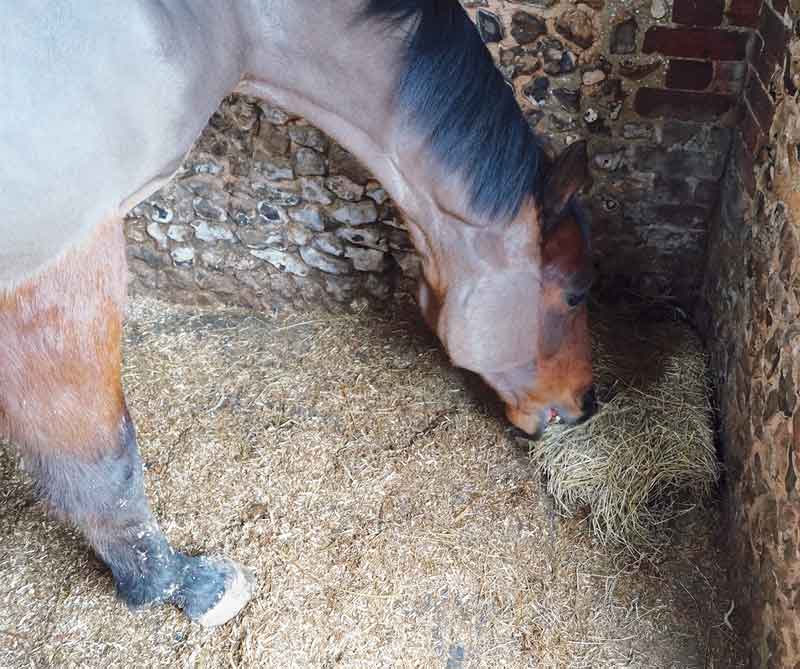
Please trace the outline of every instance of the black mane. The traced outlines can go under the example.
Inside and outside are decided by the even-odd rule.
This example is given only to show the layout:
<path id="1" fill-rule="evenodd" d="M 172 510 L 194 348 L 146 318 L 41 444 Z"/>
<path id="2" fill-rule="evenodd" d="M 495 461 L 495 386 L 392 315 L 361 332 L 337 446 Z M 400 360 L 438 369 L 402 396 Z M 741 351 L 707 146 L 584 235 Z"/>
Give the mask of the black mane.
<path id="1" fill-rule="evenodd" d="M 514 218 L 527 196 L 539 194 L 544 156 L 514 97 L 513 91 L 497 69 L 476 28 L 457 0 L 367 0 L 366 17 L 385 21 L 389 25 L 411 25 L 407 43 L 405 70 L 399 83 L 399 101 L 415 126 L 428 140 L 437 158 L 445 167 L 461 174 L 467 183 L 471 206 L 476 214 L 497 218 Z"/>

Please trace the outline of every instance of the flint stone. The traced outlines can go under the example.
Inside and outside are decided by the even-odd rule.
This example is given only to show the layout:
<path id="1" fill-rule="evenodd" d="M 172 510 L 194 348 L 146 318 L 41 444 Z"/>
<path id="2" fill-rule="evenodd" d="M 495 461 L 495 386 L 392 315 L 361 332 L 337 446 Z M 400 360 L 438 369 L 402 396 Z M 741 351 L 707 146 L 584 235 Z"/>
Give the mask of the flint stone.
<path id="1" fill-rule="evenodd" d="M 292 254 L 276 249 L 266 249 L 264 250 L 251 250 L 250 254 L 267 262 L 278 269 L 302 277 L 309 275 L 309 268 Z"/>
<path id="2" fill-rule="evenodd" d="M 333 211 L 333 218 L 343 224 L 358 226 L 377 221 L 379 215 L 373 201 L 364 201 L 359 203 L 345 204 Z"/>
<path id="3" fill-rule="evenodd" d="M 311 247 L 300 247 L 300 254 L 304 262 L 309 266 L 329 274 L 348 274 L 352 271 L 349 263 L 326 254 Z"/>

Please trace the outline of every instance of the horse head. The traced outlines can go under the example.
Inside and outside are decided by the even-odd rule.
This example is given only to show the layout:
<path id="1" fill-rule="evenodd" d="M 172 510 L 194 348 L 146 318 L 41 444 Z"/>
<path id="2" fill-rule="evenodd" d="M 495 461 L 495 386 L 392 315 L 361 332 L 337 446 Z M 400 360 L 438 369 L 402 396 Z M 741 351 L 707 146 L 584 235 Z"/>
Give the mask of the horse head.
<path id="1" fill-rule="evenodd" d="M 515 219 L 500 232 L 488 228 L 473 235 L 460 254 L 461 261 L 453 260 L 454 253 L 435 253 L 420 285 L 419 300 L 425 318 L 441 340 L 454 364 L 479 374 L 505 402 L 507 416 L 514 425 L 528 434 L 539 435 L 550 418 L 557 414 L 567 423 L 576 423 L 590 416 L 596 408 L 593 386 L 586 300 L 592 281 L 588 229 L 573 195 L 588 182 L 585 142 L 577 142 L 564 151 L 551 170 L 541 198 L 524 206 Z"/>

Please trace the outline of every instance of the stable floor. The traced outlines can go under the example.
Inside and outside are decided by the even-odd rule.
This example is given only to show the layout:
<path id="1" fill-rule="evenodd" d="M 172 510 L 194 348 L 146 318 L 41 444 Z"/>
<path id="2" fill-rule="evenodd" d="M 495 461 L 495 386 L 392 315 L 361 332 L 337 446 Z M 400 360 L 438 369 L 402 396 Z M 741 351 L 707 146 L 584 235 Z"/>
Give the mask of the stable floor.
<path id="1" fill-rule="evenodd" d="M 708 508 L 686 516 L 675 530 L 675 544 L 655 561 L 633 562 L 593 542 L 582 519 L 558 517 L 521 447 L 508 434 L 496 403 L 474 380 L 451 368 L 410 305 L 397 305 L 395 313 L 334 316 L 324 313 L 268 315 L 246 311 L 179 307 L 140 297 L 132 303 L 126 330 L 125 383 L 146 466 L 147 492 L 171 542 L 187 551 L 227 555 L 257 570 L 260 587 L 254 600 L 236 621 L 212 632 L 191 624 L 175 609 L 164 607 L 131 614 L 114 599 L 110 575 L 71 531 L 47 518 L 9 452 L 0 450 L 0 668 L 45 667 L 274 667 L 278 668 L 435 667 L 461 669 L 482 667 L 700 669 L 745 667 L 728 622 L 737 620 L 722 586 L 724 557 L 714 547 L 716 511 Z"/>

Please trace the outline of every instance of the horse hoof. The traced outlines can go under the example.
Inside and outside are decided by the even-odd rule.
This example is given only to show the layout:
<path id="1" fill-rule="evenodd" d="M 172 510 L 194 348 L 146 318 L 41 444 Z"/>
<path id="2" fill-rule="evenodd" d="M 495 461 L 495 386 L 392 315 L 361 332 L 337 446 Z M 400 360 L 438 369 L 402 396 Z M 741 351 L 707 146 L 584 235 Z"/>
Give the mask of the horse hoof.
<path id="1" fill-rule="evenodd" d="M 207 628 L 219 626 L 226 623 L 238 614 L 252 598 L 257 584 L 255 573 L 250 569 L 230 560 L 224 560 L 225 568 L 228 573 L 226 577 L 224 593 L 217 603 L 204 613 L 196 618 L 196 622 Z"/>

